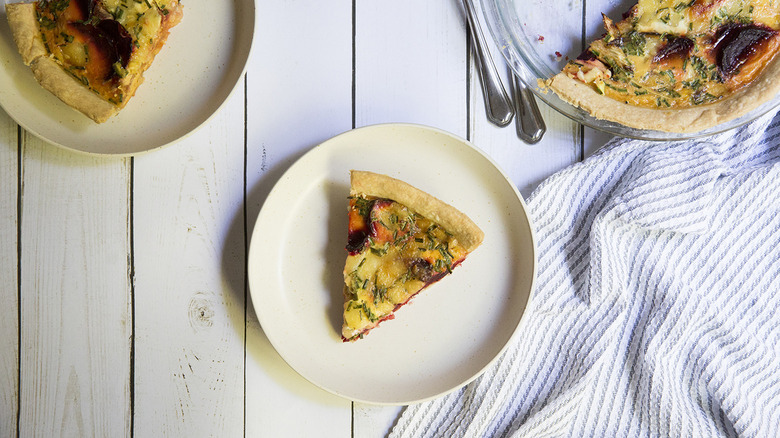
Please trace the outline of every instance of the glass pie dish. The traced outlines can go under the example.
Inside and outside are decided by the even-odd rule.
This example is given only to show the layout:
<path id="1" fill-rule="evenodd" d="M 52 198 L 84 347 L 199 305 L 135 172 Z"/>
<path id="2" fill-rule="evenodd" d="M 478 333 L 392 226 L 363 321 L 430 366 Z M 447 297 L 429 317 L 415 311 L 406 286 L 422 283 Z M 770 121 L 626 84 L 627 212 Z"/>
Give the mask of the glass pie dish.
<path id="1" fill-rule="evenodd" d="M 569 118 L 586 126 L 618 136 L 651 140 L 679 140 L 701 137 L 732 129 L 753 120 L 778 106 L 780 99 L 778 95 L 742 116 L 702 131 L 684 134 L 647 130 L 641 130 L 593 117 L 589 113 L 562 100 L 554 92 L 540 88 L 539 80 L 545 81 L 558 73 L 568 60 L 576 58 L 584 51 L 589 42 L 603 35 L 602 13 L 616 21 L 635 4 L 637 0 L 571 0 L 564 2 L 554 2 L 547 0 L 481 0 L 481 5 L 489 30 L 511 69 L 534 93 L 541 100 Z"/>

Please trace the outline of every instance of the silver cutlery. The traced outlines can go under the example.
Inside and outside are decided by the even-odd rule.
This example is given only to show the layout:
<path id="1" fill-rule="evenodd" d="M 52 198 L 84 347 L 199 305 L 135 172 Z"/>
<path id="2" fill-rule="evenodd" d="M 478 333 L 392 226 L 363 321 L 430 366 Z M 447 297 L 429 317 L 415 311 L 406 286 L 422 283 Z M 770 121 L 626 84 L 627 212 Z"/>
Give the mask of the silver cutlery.
<path id="1" fill-rule="evenodd" d="M 540 141 L 546 130 L 546 126 L 541 115 L 534 96 L 530 89 L 514 73 L 510 73 L 512 78 L 514 94 L 515 110 L 517 116 L 516 125 L 517 134 L 520 139 L 529 144 L 534 144 Z"/>
<path id="2" fill-rule="evenodd" d="M 474 52 L 480 77 L 488 120 L 494 124 L 502 127 L 509 124 L 514 114 L 513 105 L 502 83 L 493 61 L 477 18 L 476 11 L 472 0 L 463 0 L 470 31 L 474 45 Z"/>

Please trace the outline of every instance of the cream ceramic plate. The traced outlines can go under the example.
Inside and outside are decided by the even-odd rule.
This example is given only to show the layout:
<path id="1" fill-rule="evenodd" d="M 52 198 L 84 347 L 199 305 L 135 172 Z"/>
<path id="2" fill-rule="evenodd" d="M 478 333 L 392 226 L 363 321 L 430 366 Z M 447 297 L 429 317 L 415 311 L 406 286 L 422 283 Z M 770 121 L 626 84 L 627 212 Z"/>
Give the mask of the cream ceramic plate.
<path id="1" fill-rule="evenodd" d="M 99 125 L 67 106 L 38 85 L 29 68 L 23 64 L 12 37 L 3 5 L 0 12 L 0 106 L 26 130 L 51 143 L 74 150 L 96 154 L 129 155 L 158 148 L 182 138 L 204 124 L 225 102 L 242 75 L 249 55 L 255 24 L 255 6 L 253 0 L 219 1 L 197 0 L 184 0 L 184 20 L 172 30 L 167 42 L 145 75 L 145 80 L 133 98 L 119 114 L 108 121 Z M 3 4 L 11 3 L 18 0 L 3 0 Z"/>
<path id="2" fill-rule="evenodd" d="M 252 301 L 265 334 L 285 361 L 306 379 L 331 392 L 352 400 L 378 404 L 409 404 L 441 395 L 472 381 L 503 351 L 519 324 L 535 278 L 535 255 L 532 229 L 521 197 L 511 181 L 481 152 L 466 141 L 442 131 L 421 126 L 392 124 L 372 126 L 347 132 L 316 147 L 294 164 L 279 180 L 262 207 L 252 236 L 248 265 Z M 485 242 L 450 276 L 426 289 L 398 312 L 395 319 L 384 322 L 363 339 L 353 343 L 341 343 L 343 270 L 347 229 L 347 201 L 350 169 L 370 170 L 399 178 L 453 205 L 471 217 L 485 231 Z"/>

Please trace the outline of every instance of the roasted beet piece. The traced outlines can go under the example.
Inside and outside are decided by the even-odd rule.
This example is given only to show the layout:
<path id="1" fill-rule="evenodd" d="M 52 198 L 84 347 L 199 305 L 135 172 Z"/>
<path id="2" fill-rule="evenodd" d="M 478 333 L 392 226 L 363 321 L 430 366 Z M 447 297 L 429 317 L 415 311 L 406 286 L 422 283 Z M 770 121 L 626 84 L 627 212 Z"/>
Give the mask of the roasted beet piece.
<path id="1" fill-rule="evenodd" d="M 694 46 L 694 42 L 690 39 L 686 37 L 674 37 L 669 40 L 661 47 L 653 58 L 653 62 L 660 62 L 675 59 L 683 59 L 688 57 Z"/>
<path id="2" fill-rule="evenodd" d="M 735 73 L 739 68 L 749 58 L 753 55 L 760 44 L 774 35 L 777 32 L 771 29 L 751 24 L 729 23 L 721 27 L 716 34 L 716 41 L 714 47 L 718 69 L 722 76 L 728 77 Z"/>

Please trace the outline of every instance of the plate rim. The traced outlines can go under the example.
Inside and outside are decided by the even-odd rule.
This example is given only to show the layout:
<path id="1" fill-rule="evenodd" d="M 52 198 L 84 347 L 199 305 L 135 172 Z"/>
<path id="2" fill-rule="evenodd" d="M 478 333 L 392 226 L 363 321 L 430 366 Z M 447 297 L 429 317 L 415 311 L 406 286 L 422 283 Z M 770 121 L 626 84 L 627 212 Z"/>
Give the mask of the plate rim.
<path id="1" fill-rule="evenodd" d="M 378 123 L 350 129 L 317 144 L 292 163 L 280 176 L 263 202 L 252 230 L 247 258 L 247 280 L 251 302 L 261 328 L 266 338 L 285 363 L 294 371 L 311 384 L 332 394 L 351 401 L 380 406 L 401 406 L 418 403 L 438 398 L 464 387 L 478 378 L 504 354 L 516 337 L 522 324 L 526 319 L 524 315 L 533 296 L 538 274 L 538 259 L 536 238 L 533 223 L 524 199 L 516 186 L 497 163 L 481 149 L 466 139 L 447 131 L 427 125 L 412 123 Z M 300 370 L 285 357 L 278 346 L 279 339 L 269 335 L 265 329 L 268 318 L 258 305 L 261 298 L 256 286 L 253 287 L 253 276 L 249 272 L 249 268 L 257 258 L 260 251 L 255 243 L 260 237 L 260 227 L 261 219 L 268 211 L 264 208 L 270 200 L 277 196 L 282 189 L 281 184 L 297 167 L 309 160 L 312 155 L 318 153 L 329 144 L 337 142 L 359 131 L 373 130 L 376 129 L 419 129 L 446 136 L 467 146 L 485 159 L 511 188 L 522 209 L 522 213 L 528 225 L 530 259 L 532 264 L 528 293 L 523 310 L 511 332 L 504 343 L 494 356 L 472 375 L 449 389 L 425 396 L 408 400 L 383 401 L 354 396 L 319 383 Z"/>
<path id="2" fill-rule="evenodd" d="M 47 143 L 59 148 L 82 155 L 94 157 L 111 157 L 122 158 L 139 156 L 159 150 L 184 140 L 197 132 L 211 121 L 221 111 L 236 92 L 241 82 L 241 78 L 246 74 L 249 63 L 256 48 L 256 33 L 258 25 L 257 0 L 241 0 L 252 13 L 252 19 L 246 22 L 249 23 L 247 35 L 241 39 L 246 46 L 245 56 L 236 63 L 241 65 L 234 82 L 226 93 L 220 96 L 222 100 L 207 116 L 195 121 L 188 131 L 173 139 L 157 143 L 151 147 L 133 151 L 120 151 L 116 152 L 87 150 L 74 147 L 50 136 L 45 135 L 25 121 L 20 121 L 18 115 L 9 106 L 8 98 L 2 99 L 4 93 L 0 93 L 0 107 L 10 118 L 27 132 Z M 0 17 L 6 17 L 5 5 L 18 1 L 14 0 L 3 0 L 0 12 Z M 4 26 L 10 35 L 11 33 L 7 23 L 7 19 L 3 18 L 0 26 Z M 9 65 L 1 68 L 5 71 L 9 71 L 15 67 Z M 9 62 L 20 62 L 22 59 L 9 60 Z M 15 42 L 11 40 L 10 45 L 15 48 Z M 29 67 L 25 66 L 21 69 L 29 71 Z M 24 92 L 20 90 L 19 94 L 23 97 Z M 227 82 L 228 77 L 224 77 L 223 82 Z M 232 56 L 241 55 L 240 51 Z M 30 2 L 26 0 L 18 0 L 22 2 Z M 46 89 L 42 91 L 49 93 Z M 19 90 L 18 86 L 13 87 Z"/>

